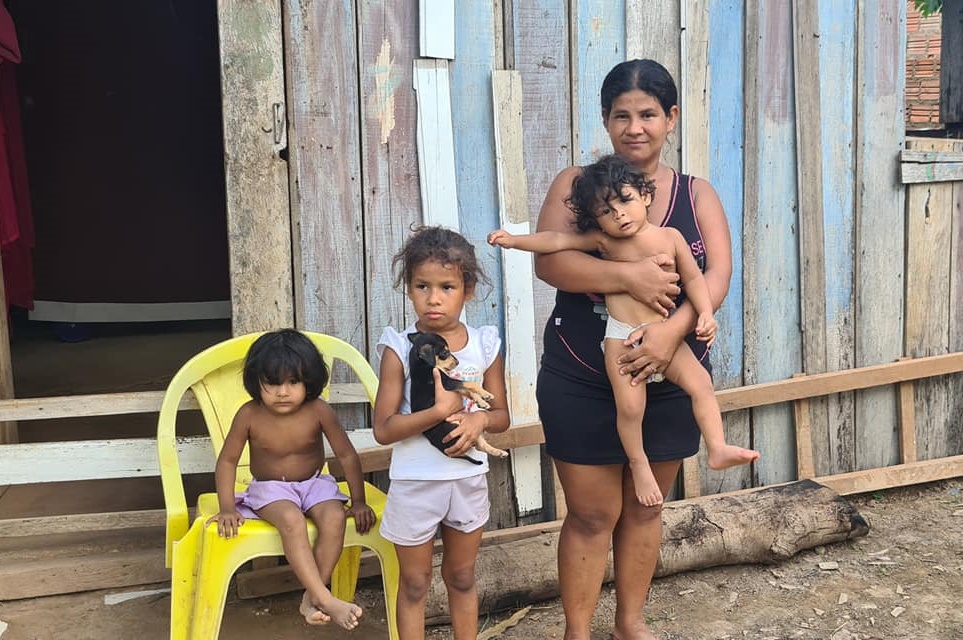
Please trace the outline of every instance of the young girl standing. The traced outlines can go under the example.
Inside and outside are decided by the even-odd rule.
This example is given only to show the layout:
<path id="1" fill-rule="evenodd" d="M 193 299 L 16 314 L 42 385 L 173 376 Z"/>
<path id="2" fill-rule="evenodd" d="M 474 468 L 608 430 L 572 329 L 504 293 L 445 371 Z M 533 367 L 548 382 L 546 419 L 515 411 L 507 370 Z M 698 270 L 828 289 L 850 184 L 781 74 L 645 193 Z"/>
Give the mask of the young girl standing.
<path id="1" fill-rule="evenodd" d="M 360 458 L 330 405 L 319 397 L 329 379 L 329 372 L 315 345 L 296 329 L 283 329 L 262 335 L 250 346 L 243 368 L 243 385 L 252 398 L 237 411 L 216 462 L 215 476 L 220 512 L 207 521 L 217 523 L 219 535 L 229 539 L 237 535 L 246 518 L 261 518 L 277 527 L 288 562 L 305 590 L 299 610 L 309 624 L 322 624 L 331 621 L 348 630 L 356 628 L 363 613 L 358 605 L 335 598 L 327 587 L 342 550 L 347 517 L 353 517 L 358 533 L 365 533 L 375 524 L 375 512 L 366 504 Z M 326 437 L 345 472 L 352 505 L 346 509 L 347 496 L 340 492 L 334 477 L 320 472 L 326 460 L 322 434 Z M 234 495 L 237 465 L 245 445 L 250 445 L 250 467 L 253 478 L 245 493 Z M 308 516 L 318 528 L 317 542 L 311 549 L 304 517 Z"/>
<path id="2" fill-rule="evenodd" d="M 379 388 L 374 409 L 374 437 L 382 444 L 395 443 L 389 473 L 391 482 L 380 533 L 395 545 L 401 570 L 397 614 L 400 640 L 422 640 L 425 636 L 425 609 L 431 580 L 433 539 L 440 527 L 443 546 L 442 577 L 447 589 L 454 640 L 474 639 L 477 635 L 478 603 L 474 569 L 484 524 L 488 521 L 487 456 L 472 446 L 482 432 L 503 432 L 509 427 L 504 366 L 497 329 L 492 326 L 468 327 L 459 320 L 465 303 L 473 297 L 478 280 L 488 281 L 475 258 L 473 246 L 458 233 L 441 227 L 423 227 L 416 230 L 393 260 L 397 286 L 404 285 L 418 320 L 401 332 L 386 327 L 376 347 L 381 358 Z M 410 406 L 409 333 L 430 332 L 443 336 L 460 364 L 450 376 L 480 384 L 494 395 L 489 412 L 477 410 L 460 395 L 444 390 L 435 371 L 435 406 L 412 414 Z M 421 433 L 445 419 L 458 424 L 447 439 L 451 446 L 442 454 Z M 467 453 L 484 463 L 477 466 L 457 457 Z"/>

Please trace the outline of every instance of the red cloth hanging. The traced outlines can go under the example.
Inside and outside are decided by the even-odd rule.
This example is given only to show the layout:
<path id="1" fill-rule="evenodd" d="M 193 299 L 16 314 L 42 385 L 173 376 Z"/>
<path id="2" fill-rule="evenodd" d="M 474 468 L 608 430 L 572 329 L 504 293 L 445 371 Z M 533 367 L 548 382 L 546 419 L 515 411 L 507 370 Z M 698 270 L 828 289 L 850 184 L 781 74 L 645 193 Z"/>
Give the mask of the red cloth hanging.
<path id="1" fill-rule="evenodd" d="M 33 309 L 34 286 L 32 253 L 35 243 L 26 161 L 22 133 L 18 94 L 13 65 L 20 62 L 21 55 L 12 18 L 4 6 L 0 3 L 0 252 L 2 256 L 3 277 L 7 304 Z"/>

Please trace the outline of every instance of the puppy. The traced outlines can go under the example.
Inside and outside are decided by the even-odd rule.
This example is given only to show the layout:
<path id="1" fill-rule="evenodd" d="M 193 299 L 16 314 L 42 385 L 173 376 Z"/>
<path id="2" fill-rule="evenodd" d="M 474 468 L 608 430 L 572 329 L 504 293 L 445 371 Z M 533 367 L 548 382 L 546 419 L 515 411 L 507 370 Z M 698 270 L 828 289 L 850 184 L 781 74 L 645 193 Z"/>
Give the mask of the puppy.
<path id="1" fill-rule="evenodd" d="M 443 388 L 449 391 L 454 391 L 472 400 L 481 409 L 490 409 L 489 402 L 494 396 L 476 383 L 454 379 L 446 375 L 458 365 L 458 360 L 452 355 L 444 338 L 434 333 L 415 332 L 408 335 L 412 347 L 409 353 L 411 408 L 412 413 L 434 406 L 434 384 L 432 369 L 439 368 Z M 447 421 L 442 421 L 422 433 L 442 453 L 454 443 L 442 441 L 457 425 Z M 483 435 L 479 435 L 474 447 L 494 457 L 506 457 L 508 453 L 492 446 L 486 441 Z M 458 456 L 477 465 L 483 462 L 466 455 Z"/>

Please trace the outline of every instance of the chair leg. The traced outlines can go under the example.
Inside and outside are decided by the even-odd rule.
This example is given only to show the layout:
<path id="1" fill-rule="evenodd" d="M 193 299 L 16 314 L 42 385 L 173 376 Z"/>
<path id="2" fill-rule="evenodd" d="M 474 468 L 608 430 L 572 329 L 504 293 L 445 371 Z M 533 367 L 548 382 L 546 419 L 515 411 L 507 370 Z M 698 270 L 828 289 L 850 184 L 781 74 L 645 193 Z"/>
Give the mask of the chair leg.
<path id="1" fill-rule="evenodd" d="M 174 542 L 171 566 L 171 585 L 170 640 L 188 640 L 192 617 L 196 585 L 195 567 L 198 559 L 199 538 L 202 532 L 200 527 L 192 526 L 182 539 Z"/>
<path id="2" fill-rule="evenodd" d="M 231 578 L 237 570 L 249 557 L 244 550 L 243 545 L 232 545 L 230 540 L 224 540 L 218 536 L 216 525 L 203 527 L 200 560 L 196 575 L 196 588 L 194 592 L 193 613 L 191 622 L 189 640 L 217 640 L 218 636 L 228 589 Z"/>
<path id="3" fill-rule="evenodd" d="M 331 591 L 334 596 L 342 600 L 349 602 L 353 601 L 360 569 L 360 562 L 362 547 L 358 546 L 348 546 L 343 548 L 342 553 L 332 573 L 331 582 Z"/>

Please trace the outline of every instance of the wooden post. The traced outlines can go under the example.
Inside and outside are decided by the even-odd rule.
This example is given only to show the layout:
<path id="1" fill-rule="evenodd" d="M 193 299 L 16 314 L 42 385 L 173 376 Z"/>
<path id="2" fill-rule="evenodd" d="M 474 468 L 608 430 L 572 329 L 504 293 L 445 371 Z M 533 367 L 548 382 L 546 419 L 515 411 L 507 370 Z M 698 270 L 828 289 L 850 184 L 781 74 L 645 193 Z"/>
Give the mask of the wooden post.
<path id="1" fill-rule="evenodd" d="M 796 454 L 797 478 L 800 480 L 812 478 L 816 475 L 813 460 L 813 450 L 811 432 L 811 407 L 809 398 L 794 401 L 793 405 L 796 435 Z M 805 373 L 794 374 L 793 379 L 805 377 Z"/>
<path id="2" fill-rule="evenodd" d="M 2 263 L 0 263 L 0 399 L 14 398 L 13 372 L 12 368 L 9 336 L 8 309 L 3 276 Z M 18 431 L 16 422 L 0 422 L 0 444 L 12 444 L 18 442 Z"/>

